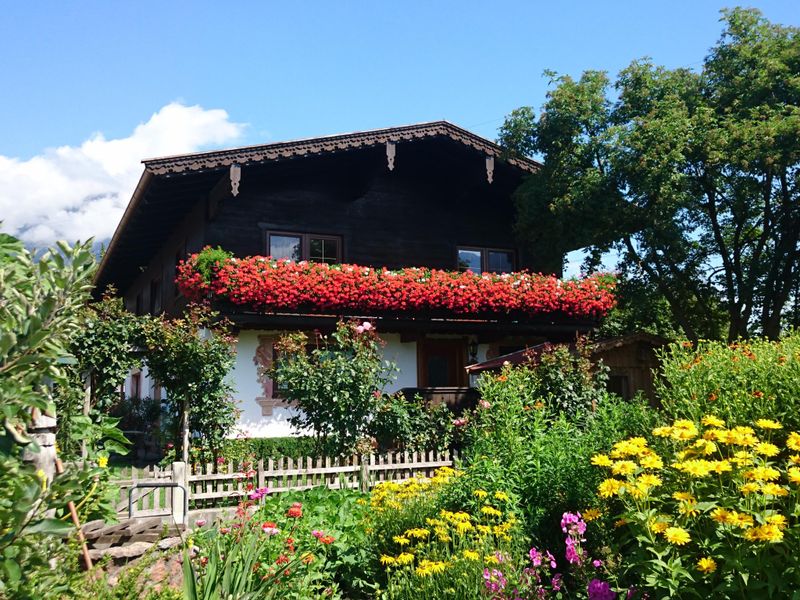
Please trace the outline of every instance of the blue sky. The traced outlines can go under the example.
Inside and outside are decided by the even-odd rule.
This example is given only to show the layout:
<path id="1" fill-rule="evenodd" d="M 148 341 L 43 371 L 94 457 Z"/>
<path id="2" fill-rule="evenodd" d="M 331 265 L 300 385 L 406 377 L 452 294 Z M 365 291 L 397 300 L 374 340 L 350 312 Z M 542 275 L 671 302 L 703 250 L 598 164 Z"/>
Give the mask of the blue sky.
<path id="1" fill-rule="evenodd" d="M 113 220 L 127 201 L 128 190 L 141 170 L 139 152 L 169 153 L 214 147 L 257 143 L 382 127 L 444 118 L 493 139 L 505 115 L 519 105 L 541 106 L 548 85 L 541 72 L 547 68 L 576 75 L 585 69 L 602 69 L 615 73 L 636 57 L 648 56 L 669 67 L 698 65 L 720 34 L 719 9 L 729 4 L 715 1 L 443 2 L 420 2 L 89 2 L 7 2 L 0 25 L 4 88 L 0 99 L 0 216 L 12 230 L 40 242 L 73 231 L 53 223 L 43 230 L 33 220 L 48 218 L 45 212 L 28 214 L 17 206 L 22 192 L 26 202 L 58 192 L 76 176 L 88 198 L 111 198 L 89 211 L 78 194 L 64 204 L 42 204 L 60 219 Z M 800 25 L 797 0 L 765 1 L 755 3 L 773 22 Z M 108 236 L 109 227 L 76 227 L 76 235 Z M 48 190 L 35 187 L 43 179 L 59 181 Z M 176 134 L 169 122 L 184 119 Z M 103 171 L 102 182 L 92 179 L 92 171 Z M 124 179 L 115 191 L 111 182 L 116 177 Z"/>

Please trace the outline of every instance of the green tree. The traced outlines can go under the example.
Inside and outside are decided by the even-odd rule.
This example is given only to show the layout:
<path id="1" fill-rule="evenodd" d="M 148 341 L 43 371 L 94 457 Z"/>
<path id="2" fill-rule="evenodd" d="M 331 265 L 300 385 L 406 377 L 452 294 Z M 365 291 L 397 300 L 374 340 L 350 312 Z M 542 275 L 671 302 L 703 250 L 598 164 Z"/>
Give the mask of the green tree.
<path id="1" fill-rule="evenodd" d="M 522 186 L 517 197 L 519 211 L 518 234 L 536 247 L 550 246 L 555 253 L 591 245 L 595 258 L 612 248 L 620 254 L 620 270 L 658 292 L 668 303 L 674 319 L 688 337 L 747 337 L 757 332 L 772 338 L 779 336 L 786 306 L 800 278 L 800 29 L 771 24 L 757 10 L 723 10 L 724 32 L 697 72 L 687 69 L 665 69 L 646 60 L 635 61 L 612 82 L 604 72 L 587 71 L 579 79 L 548 73 L 554 85 L 538 119 L 529 107 L 514 111 L 500 130 L 500 141 L 510 153 L 541 154 L 545 165 Z"/>
<path id="2" fill-rule="evenodd" d="M 178 318 L 154 317 L 145 322 L 143 339 L 146 346 L 146 362 L 151 376 L 161 383 L 167 392 L 167 399 L 180 419 L 180 432 L 179 443 L 184 463 L 189 461 L 189 432 L 200 434 L 200 444 L 216 453 L 221 448 L 223 441 L 235 424 L 238 413 L 231 397 L 231 388 L 227 380 L 235 358 L 233 341 L 224 322 L 217 321 L 215 314 L 201 307 L 190 307 L 184 316 Z"/>

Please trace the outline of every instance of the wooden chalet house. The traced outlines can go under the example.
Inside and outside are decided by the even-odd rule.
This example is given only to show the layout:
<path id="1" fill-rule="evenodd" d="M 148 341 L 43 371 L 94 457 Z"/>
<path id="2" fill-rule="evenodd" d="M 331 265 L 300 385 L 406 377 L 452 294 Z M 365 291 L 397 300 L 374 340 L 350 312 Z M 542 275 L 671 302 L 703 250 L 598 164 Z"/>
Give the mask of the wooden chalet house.
<path id="1" fill-rule="evenodd" d="M 287 260 L 381 268 L 427 267 L 455 272 L 510 273 L 522 270 L 560 275 L 561 263 L 545 262 L 517 245 L 511 233 L 514 219 L 513 191 L 539 164 L 529 159 L 502 159 L 498 145 L 447 122 L 430 123 L 288 142 L 146 160 L 143 174 L 102 261 L 96 280 L 98 294 L 111 284 L 122 294 L 127 308 L 138 313 L 178 313 L 186 302 L 175 283 L 177 264 L 206 246 L 220 246 L 238 257 L 263 256 Z M 566 341 L 594 326 L 597 318 L 551 311 L 546 314 L 497 314 L 419 310 L 369 311 L 360 305 L 328 311 L 306 307 L 259 309 L 222 303 L 221 307 L 237 328 L 238 346 L 233 379 L 242 414 L 240 428 L 249 436 L 274 436 L 291 434 L 287 420 L 291 410 L 259 368 L 271 364 L 274 339 L 286 330 L 329 331 L 342 315 L 372 320 L 385 343 L 386 357 L 397 362 L 400 370 L 395 389 L 419 390 L 429 399 L 456 403 L 463 400 L 471 385 L 465 366 L 545 341 Z M 160 390 L 140 372 L 127 382 L 129 395 L 160 397 Z"/>

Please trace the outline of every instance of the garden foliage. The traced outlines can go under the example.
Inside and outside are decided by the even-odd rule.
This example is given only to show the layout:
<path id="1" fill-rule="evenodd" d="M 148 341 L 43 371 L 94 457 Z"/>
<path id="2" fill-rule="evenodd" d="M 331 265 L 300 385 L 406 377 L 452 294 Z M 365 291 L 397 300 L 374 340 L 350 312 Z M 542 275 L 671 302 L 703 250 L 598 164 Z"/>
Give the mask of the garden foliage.
<path id="1" fill-rule="evenodd" d="M 671 344 L 660 356 L 662 377 L 656 380 L 657 394 L 666 412 L 673 417 L 691 419 L 698 424 L 703 415 L 710 413 L 733 422 L 751 422 L 766 415 L 779 420 L 788 428 L 800 430 L 800 332 L 792 332 L 778 341 L 754 340 L 729 344 L 703 341 L 695 345 L 688 343 Z"/>
<path id="2" fill-rule="evenodd" d="M 594 455 L 591 462 L 607 475 L 597 490 L 624 534 L 614 548 L 623 556 L 622 572 L 657 597 L 706 598 L 779 598 L 800 587 L 800 564 L 797 557 L 800 469 L 800 432 L 786 432 L 781 422 L 763 417 L 752 422 L 728 421 L 709 413 L 696 422 L 684 418 L 654 429 L 651 434 L 664 442 L 662 451 L 656 452 L 643 436 L 617 441 L 610 452 Z"/>

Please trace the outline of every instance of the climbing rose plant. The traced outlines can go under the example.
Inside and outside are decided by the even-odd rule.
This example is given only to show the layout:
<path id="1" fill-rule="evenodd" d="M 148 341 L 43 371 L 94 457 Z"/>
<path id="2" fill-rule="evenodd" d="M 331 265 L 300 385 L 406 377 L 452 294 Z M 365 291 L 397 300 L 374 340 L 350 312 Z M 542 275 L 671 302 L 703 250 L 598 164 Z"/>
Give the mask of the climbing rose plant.
<path id="1" fill-rule="evenodd" d="M 608 275 L 597 275 L 578 280 L 561 280 L 553 276 L 521 272 L 498 274 L 449 271 L 415 267 L 396 270 L 380 269 L 349 264 L 333 265 L 303 261 L 299 262 L 260 256 L 234 258 L 217 249 L 207 248 L 180 264 L 177 280 L 180 290 L 188 299 L 215 298 L 266 312 L 283 309 L 318 311 L 443 311 L 449 313 L 524 316 L 560 313 L 571 317 L 595 319 L 604 316 L 614 305 L 614 278 Z M 214 261 L 207 260 L 209 253 L 214 253 Z"/>

